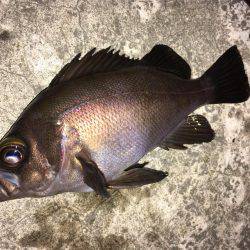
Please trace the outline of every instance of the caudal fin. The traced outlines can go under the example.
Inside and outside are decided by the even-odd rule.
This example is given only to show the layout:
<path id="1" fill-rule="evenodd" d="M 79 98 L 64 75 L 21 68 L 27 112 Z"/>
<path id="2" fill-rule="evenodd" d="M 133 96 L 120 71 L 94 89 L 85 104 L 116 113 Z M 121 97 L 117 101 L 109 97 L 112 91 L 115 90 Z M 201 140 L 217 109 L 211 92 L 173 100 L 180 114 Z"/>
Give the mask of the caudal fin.
<path id="1" fill-rule="evenodd" d="M 224 53 L 205 73 L 201 78 L 211 81 L 214 86 L 214 94 L 210 102 L 211 104 L 226 103 L 238 103 L 246 101 L 249 97 L 250 92 L 248 80 L 247 76 L 245 72 L 244 67 L 241 56 L 236 46 L 233 46 Z"/>

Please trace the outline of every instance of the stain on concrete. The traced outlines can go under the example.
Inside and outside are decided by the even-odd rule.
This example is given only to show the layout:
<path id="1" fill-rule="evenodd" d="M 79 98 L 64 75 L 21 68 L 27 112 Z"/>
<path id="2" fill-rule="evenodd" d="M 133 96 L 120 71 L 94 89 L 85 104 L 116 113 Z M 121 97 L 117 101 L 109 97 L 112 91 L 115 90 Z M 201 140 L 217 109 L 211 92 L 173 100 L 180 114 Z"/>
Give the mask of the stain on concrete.
<path id="1" fill-rule="evenodd" d="M 9 32 L 5 30 L 1 32 L 0 35 L 0 41 L 6 41 L 11 39 L 11 36 Z"/>

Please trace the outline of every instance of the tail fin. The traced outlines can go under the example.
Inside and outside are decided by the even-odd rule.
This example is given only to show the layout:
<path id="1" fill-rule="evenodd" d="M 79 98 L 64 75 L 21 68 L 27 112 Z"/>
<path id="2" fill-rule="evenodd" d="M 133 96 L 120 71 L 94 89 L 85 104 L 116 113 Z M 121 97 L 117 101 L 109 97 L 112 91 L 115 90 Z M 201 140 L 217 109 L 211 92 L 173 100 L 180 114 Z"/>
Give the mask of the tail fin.
<path id="1" fill-rule="evenodd" d="M 214 86 L 214 96 L 210 102 L 211 104 L 226 103 L 238 103 L 246 101 L 249 97 L 250 92 L 248 80 L 247 76 L 245 72 L 244 67 L 241 56 L 236 46 L 233 46 L 224 53 L 205 73 L 202 77 L 211 81 Z"/>

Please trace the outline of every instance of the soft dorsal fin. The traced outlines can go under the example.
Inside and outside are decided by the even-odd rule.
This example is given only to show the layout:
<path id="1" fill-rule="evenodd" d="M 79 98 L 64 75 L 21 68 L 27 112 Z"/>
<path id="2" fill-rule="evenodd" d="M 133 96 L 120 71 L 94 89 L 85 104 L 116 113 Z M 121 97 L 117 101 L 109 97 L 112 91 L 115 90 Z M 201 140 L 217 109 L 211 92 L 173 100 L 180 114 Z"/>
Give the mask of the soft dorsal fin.
<path id="1" fill-rule="evenodd" d="M 139 59 L 131 59 L 123 55 L 119 55 L 120 51 L 119 50 L 114 52 L 114 49 L 110 50 L 110 47 L 99 51 L 95 53 L 96 49 L 95 48 L 91 50 L 81 59 L 80 58 L 81 54 L 77 54 L 73 60 L 70 63 L 66 64 L 50 83 L 50 86 L 54 86 L 60 83 L 65 82 L 70 80 L 74 80 L 79 78 L 90 74 L 104 72 L 108 72 L 131 66 L 138 64 Z"/>
<path id="2" fill-rule="evenodd" d="M 191 77 L 191 71 L 190 67 L 186 61 L 181 57 L 172 49 L 166 45 L 155 45 L 152 50 L 141 59 L 141 64 L 149 66 L 153 66 L 163 71 L 169 72 L 174 74 L 182 78 L 186 79 L 190 79 Z"/>

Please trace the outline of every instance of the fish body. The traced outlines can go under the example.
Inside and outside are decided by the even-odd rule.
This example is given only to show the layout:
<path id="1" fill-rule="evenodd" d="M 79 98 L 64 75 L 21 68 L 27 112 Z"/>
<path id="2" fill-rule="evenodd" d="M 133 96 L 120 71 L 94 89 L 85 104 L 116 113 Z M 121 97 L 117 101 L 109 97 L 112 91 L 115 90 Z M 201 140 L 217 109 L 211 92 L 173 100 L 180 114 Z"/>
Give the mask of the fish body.
<path id="1" fill-rule="evenodd" d="M 2 189 L 2 200 L 31 196 L 45 196 L 68 191 L 88 192 L 93 190 L 104 196 L 108 195 L 106 189 L 110 187 L 123 187 L 138 186 L 158 181 L 166 177 L 163 172 L 149 169 L 136 163 L 147 153 L 158 146 L 166 148 L 177 148 L 184 149 L 183 144 L 201 143 L 211 141 L 214 136 L 212 129 L 204 118 L 198 116 L 198 122 L 187 118 L 189 114 L 202 105 L 213 103 L 245 101 L 249 95 L 249 87 L 241 59 L 234 46 L 217 64 L 221 65 L 220 61 L 234 57 L 235 62 L 233 66 L 240 61 L 237 79 L 243 83 L 239 86 L 232 87 L 229 79 L 224 77 L 223 66 L 218 73 L 217 66 L 213 66 L 199 79 L 190 80 L 190 69 L 181 58 L 166 46 L 158 45 L 140 61 L 126 58 L 113 53 L 108 50 L 103 50 L 96 54 L 90 52 L 81 60 L 77 57 L 60 72 L 53 80 L 49 87 L 42 91 L 27 107 L 16 122 L 0 142 L 0 154 L 3 164 L 0 173 L 0 191 Z M 239 98 L 229 99 L 215 83 L 213 77 L 218 79 L 219 84 L 229 81 L 228 93 L 237 93 Z M 19 149 L 16 145 L 19 141 L 25 152 L 21 163 L 10 167 L 9 161 L 14 161 Z M 15 152 L 6 150 L 8 144 L 17 147 Z M 10 182 L 4 180 L 4 174 L 11 172 Z M 12 186 L 13 191 L 8 187 L 7 182 Z"/>

